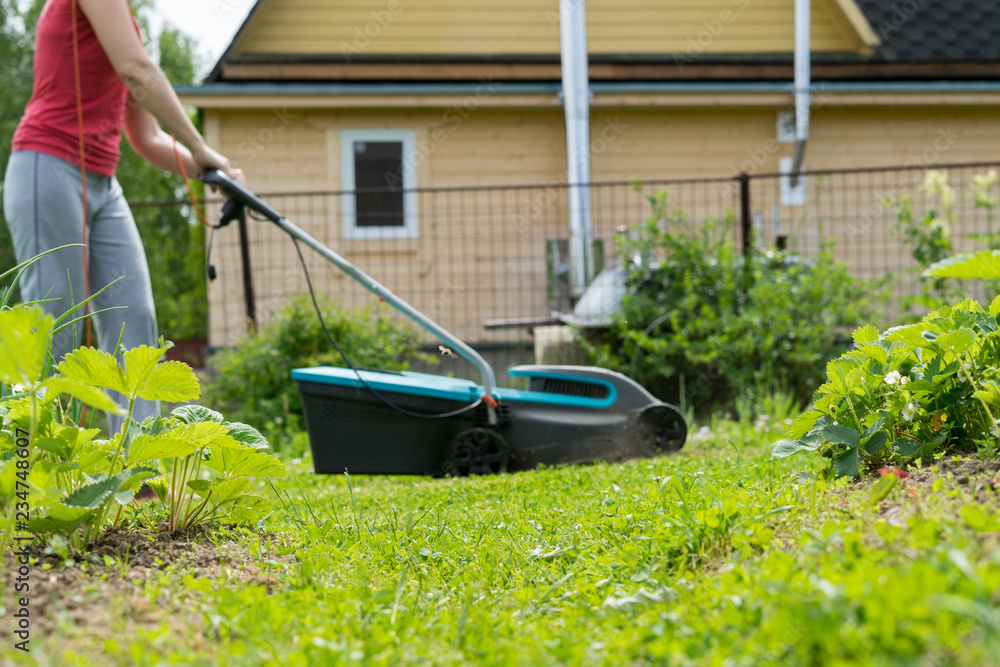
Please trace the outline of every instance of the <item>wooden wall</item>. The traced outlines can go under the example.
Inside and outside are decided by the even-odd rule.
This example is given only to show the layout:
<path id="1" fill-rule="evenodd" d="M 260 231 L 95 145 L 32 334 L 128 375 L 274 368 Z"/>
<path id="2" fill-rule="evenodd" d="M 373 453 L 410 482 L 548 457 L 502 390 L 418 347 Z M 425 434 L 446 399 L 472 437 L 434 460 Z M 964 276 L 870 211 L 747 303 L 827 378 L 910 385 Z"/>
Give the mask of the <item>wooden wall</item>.
<path id="1" fill-rule="evenodd" d="M 420 153 L 417 177 L 419 188 L 532 184 L 536 189 L 495 191 L 487 195 L 460 191 L 420 197 L 418 239 L 381 241 L 349 241 L 341 238 L 340 196 L 318 195 L 271 199 L 293 221 L 471 342 L 524 337 L 524 332 L 487 333 L 483 321 L 547 314 L 545 241 L 569 236 L 564 190 L 551 185 L 565 182 L 565 133 L 560 108 L 534 110 L 482 108 L 458 123 L 446 121 L 446 109 L 402 109 L 395 111 L 296 109 L 289 111 L 206 111 L 206 132 L 210 142 L 246 171 L 250 184 L 259 192 L 299 193 L 340 190 L 340 133 L 341 129 L 413 128 Z M 754 175 L 778 172 L 778 158 L 792 156 L 792 146 L 775 141 L 777 108 L 593 109 L 591 126 L 593 181 L 731 177 L 743 170 Z M 1000 121 L 999 106 L 929 107 L 837 106 L 831 102 L 814 110 L 805 165 L 811 170 L 915 164 L 928 165 L 996 159 L 995 129 Z M 263 223 L 251 222 L 258 300 L 261 318 L 305 286 L 293 247 Z M 226 279 L 210 285 L 211 345 L 234 343 L 224 324 L 240 317 L 243 301 L 231 289 L 239 284 L 239 257 L 227 246 L 221 234 L 217 262 Z M 671 188 L 690 216 L 719 215 L 737 203 L 731 185 L 723 184 Z M 595 224 L 609 240 L 615 226 L 641 218 L 646 212 L 639 192 L 626 201 L 595 194 Z M 342 297 L 349 306 L 372 301 L 341 274 L 310 254 L 310 266 L 319 290 Z M 866 247 L 858 262 L 872 253 L 903 255 L 896 240 L 882 233 L 875 247 L 844 219 L 827 222 L 844 225 L 838 233 L 846 253 Z M 810 192 L 811 203 L 845 196 L 844 210 L 860 210 L 878 200 L 884 192 L 858 179 L 849 192 Z M 754 203 L 769 222 L 778 182 L 765 179 L 756 186 Z M 783 207 L 780 216 L 787 222 L 821 214 L 801 207 Z M 817 240 L 804 235 L 799 241 L 809 246 Z M 613 191 L 616 198 L 631 190 L 626 187 Z"/>
<path id="2" fill-rule="evenodd" d="M 248 28 L 237 41 L 232 55 L 261 54 L 552 54 L 559 54 L 559 0 L 264 0 Z M 604 0 L 587 1 L 589 51 L 594 54 L 644 53 L 648 54 L 755 53 L 792 52 L 794 13 L 792 0 Z M 864 48 L 856 28 L 846 19 L 844 6 L 855 6 L 847 0 L 812 0 L 812 49 L 817 52 L 857 51 Z"/>

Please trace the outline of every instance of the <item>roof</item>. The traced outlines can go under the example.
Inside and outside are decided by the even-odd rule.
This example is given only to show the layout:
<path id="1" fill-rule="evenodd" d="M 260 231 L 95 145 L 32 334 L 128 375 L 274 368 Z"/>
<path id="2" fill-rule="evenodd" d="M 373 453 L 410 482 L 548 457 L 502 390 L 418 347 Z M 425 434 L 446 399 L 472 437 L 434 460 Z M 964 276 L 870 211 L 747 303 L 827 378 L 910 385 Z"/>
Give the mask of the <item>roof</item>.
<path id="1" fill-rule="evenodd" d="M 867 52 L 814 53 L 812 58 L 813 80 L 823 81 L 1000 81 L 1000 12 L 995 7 L 997 0 L 834 0 L 842 7 L 850 7 L 846 14 L 858 33 L 870 47 Z M 248 54 L 233 58 L 233 47 L 250 24 L 264 0 L 257 1 L 236 36 L 204 82 L 208 84 L 285 82 L 291 83 L 352 81 L 358 83 L 475 80 L 484 76 L 509 81 L 559 81 L 559 55 L 397 55 L 361 54 L 346 58 L 341 53 L 317 54 Z M 792 53 L 705 53 L 689 66 L 677 67 L 677 54 L 590 54 L 591 81 L 785 81 L 791 78 L 793 62 Z M 481 67 L 457 73 L 461 64 L 477 64 Z M 247 72 L 230 77 L 226 71 L 241 69 Z M 511 68 L 520 70 L 518 76 L 509 76 Z M 439 74 L 450 69 L 456 74 Z M 433 70 L 427 65 L 442 65 Z"/>
<path id="2" fill-rule="evenodd" d="M 870 59 L 886 62 L 1000 62 L 1000 14 L 995 0 L 854 0 L 882 42 Z"/>

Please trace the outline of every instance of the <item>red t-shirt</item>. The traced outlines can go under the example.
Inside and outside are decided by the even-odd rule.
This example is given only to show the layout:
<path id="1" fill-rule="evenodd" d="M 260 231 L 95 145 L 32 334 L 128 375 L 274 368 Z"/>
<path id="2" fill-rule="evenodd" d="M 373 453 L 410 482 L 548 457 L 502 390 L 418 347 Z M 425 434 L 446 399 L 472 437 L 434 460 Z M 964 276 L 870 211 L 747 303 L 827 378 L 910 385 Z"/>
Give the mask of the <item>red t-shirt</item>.
<path id="1" fill-rule="evenodd" d="M 35 40 L 33 93 L 13 138 L 12 150 L 31 150 L 46 153 L 80 166 L 79 128 L 73 51 L 72 4 L 75 0 L 47 0 L 39 19 Z M 127 89 L 109 61 L 90 24 L 79 6 L 76 10 L 85 149 L 86 171 L 113 177 L 120 155 L 121 130 L 129 97 Z"/>

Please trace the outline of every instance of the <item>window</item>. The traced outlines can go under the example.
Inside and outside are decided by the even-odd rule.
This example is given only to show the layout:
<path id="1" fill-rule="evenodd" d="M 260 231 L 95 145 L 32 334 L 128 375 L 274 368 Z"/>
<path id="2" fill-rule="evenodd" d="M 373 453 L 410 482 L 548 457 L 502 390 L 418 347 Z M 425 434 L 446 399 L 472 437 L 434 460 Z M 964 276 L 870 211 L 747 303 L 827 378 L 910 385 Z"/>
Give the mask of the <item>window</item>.
<path id="1" fill-rule="evenodd" d="M 412 238 L 417 236 L 417 197 L 413 190 L 416 186 L 416 174 L 414 154 L 414 132 L 410 130 L 345 130 L 341 132 L 342 185 L 346 193 L 343 205 L 343 236 L 348 239 Z"/>

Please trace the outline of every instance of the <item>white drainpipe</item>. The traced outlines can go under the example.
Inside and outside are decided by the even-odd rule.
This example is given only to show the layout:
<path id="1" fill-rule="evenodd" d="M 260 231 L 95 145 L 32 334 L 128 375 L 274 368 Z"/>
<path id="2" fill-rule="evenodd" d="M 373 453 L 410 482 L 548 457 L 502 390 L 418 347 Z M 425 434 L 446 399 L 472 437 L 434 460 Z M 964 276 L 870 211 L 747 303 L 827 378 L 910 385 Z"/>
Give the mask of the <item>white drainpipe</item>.
<path id="1" fill-rule="evenodd" d="M 795 0 L 795 36 L 794 75 L 796 134 L 795 154 L 790 179 L 793 187 L 798 184 L 807 141 L 809 137 L 811 72 L 810 35 L 810 0 Z"/>
<path id="2" fill-rule="evenodd" d="M 585 0 L 560 0 L 561 63 L 567 144 L 567 179 L 569 188 L 571 284 L 574 296 L 581 296 L 593 277 L 591 196 L 589 184 L 591 180 L 590 153 L 588 53 L 587 49 Z"/>

